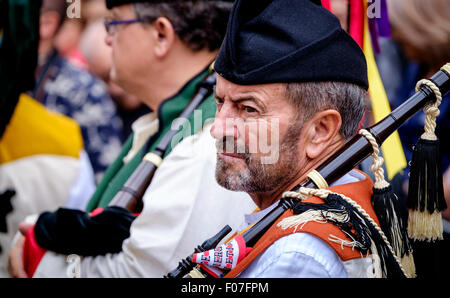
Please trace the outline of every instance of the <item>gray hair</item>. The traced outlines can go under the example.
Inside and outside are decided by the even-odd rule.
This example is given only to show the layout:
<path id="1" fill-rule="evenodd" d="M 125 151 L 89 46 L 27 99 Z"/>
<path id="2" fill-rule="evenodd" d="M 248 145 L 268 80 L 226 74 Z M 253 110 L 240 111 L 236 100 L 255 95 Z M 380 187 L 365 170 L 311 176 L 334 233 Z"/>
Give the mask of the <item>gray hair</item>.
<path id="1" fill-rule="evenodd" d="M 366 92 L 364 88 L 354 84 L 342 82 L 303 82 L 301 83 L 288 83 L 286 87 L 286 94 L 288 101 L 298 110 L 297 118 L 305 122 L 309 120 L 314 114 L 327 109 L 334 109 L 340 113 L 342 120 L 342 125 L 339 133 L 346 139 L 352 137 L 357 131 L 360 122 L 364 114 L 366 107 Z"/>
<path id="2" fill-rule="evenodd" d="M 166 17 L 171 22 L 175 32 L 181 40 L 193 51 L 198 51 L 206 48 L 211 51 L 219 49 L 225 34 L 230 11 L 233 3 L 221 1 L 206 1 L 194 0 L 192 1 L 181 1 L 165 3 L 134 3 L 133 6 L 137 18 L 147 20 L 152 22 L 159 17 Z"/>

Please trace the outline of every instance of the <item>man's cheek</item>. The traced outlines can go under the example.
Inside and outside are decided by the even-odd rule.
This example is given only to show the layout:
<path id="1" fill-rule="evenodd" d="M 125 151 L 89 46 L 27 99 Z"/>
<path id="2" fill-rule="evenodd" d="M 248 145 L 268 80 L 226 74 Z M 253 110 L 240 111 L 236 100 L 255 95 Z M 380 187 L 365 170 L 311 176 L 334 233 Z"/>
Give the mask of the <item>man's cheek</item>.
<path id="1" fill-rule="evenodd" d="M 271 164 L 277 162 L 279 153 L 280 141 L 279 121 L 277 118 L 273 118 L 269 120 L 259 120 L 246 123 L 245 130 L 245 135 L 246 141 L 249 151 L 249 153 L 261 155 L 263 157 L 260 161 L 264 164 Z"/>

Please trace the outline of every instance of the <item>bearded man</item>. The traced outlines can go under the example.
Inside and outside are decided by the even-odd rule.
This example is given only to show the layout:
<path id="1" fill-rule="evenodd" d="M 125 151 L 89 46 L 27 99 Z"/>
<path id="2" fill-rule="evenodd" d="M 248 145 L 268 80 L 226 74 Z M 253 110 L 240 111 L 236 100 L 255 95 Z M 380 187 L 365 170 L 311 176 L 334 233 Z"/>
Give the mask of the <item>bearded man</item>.
<path id="1" fill-rule="evenodd" d="M 257 4 L 239 0 L 234 3 L 225 38 L 215 63 L 218 76 L 215 91 L 217 109 L 215 121 L 211 131 L 218 147 L 216 177 L 219 184 L 230 190 L 247 192 L 261 211 L 246 216 L 246 226 L 257 222 L 277 206 L 283 193 L 292 189 L 305 180 L 308 174 L 344 145 L 346 141 L 356 133 L 366 107 L 366 91 L 368 87 L 365 58 L 359 46 L 341 27 L 337 18 L 321 6 L 320 1 L 298 0 L 259 1 Z M 256 243 L 248 254 L 225 277 L 344 277 L 371 276 L 370 263 L 358 250 L 342 244 L 353 241 L 338 226 L 327 220 L 308 220 L 296 228 L 283 228 L 277 225 L 280 219 Z M 370 201 L 373 185 L 368 175 L 353 169 L 331 185 L 330 189 L 350 197 L 365 207 L 368 214 L 376 220 Z M 255 140 L 276 134 L 275 142 L 266 142 L 278 150 L 275 158 L 268 158 L 267 150 L 255 145 Z M 304 202 L 325 203 L 318 198 L 309 198 Z M 293 215 L 290 209 L 281 218 L 286 218 Z M 333 235 L 343 241 L 335 243 Z"/>

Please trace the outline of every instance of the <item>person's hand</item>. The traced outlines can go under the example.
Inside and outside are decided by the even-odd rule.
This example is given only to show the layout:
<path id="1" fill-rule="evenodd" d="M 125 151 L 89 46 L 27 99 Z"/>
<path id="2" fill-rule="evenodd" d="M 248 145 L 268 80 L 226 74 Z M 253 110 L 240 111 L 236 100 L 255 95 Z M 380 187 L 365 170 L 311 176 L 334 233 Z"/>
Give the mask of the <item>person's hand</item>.
<path id="1" fill-rule="evenodd" d="M 23 259 L 23 249 L 25 238 L 23 235 L 20 235 L 12 248 L 9 253 L 8 267 L 8 271 L 11 277 L 18 278 L 26 278 L 28 277 L 26 272 L 24 268 Z"/>
<path id="2" fill-rule="evenodd" d="M 25 235 L 29 229 L 33 227 L 33 224 L 24 222 L 20 223 L 18 228 L 21 234 L 10 251 L 9 256 L 8 267 L 8 271 L 11 277 L 20 278 L 24 278 L 28 277 L 26 272 L 24 268 L 23 259 L 23 248 L 25 239 Z"/>
<path id="3" fill-rule="evenodd" d="M 24 237 L 25 235 L 28 231 L 28 230 L 34 226 L 34 224 L 32 224 L 25 222 L 23 222 L 19 224 L 18 228 L 20 232 Z"/>

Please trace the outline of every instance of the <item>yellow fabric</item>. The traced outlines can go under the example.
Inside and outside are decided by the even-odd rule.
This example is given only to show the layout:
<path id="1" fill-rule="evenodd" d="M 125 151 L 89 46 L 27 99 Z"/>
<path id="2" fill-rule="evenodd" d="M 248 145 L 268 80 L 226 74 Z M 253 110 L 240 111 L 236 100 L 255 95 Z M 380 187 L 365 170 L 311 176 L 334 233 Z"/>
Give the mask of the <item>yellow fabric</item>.
<path id="1" fill-rule="evenodd" d="M 44 106 L 25 94 L 21 94 L 17 106 L 11 119 L 0 142 L 0 164 L 7 163 L 25 157 L 39 154 L 60 155 L 78 158 L 83 147 L 83 143 L 79 126 L 74 120 L 63 115 L 49 111 Z"/>
<path id="2" fill-rule="evenodd" d="M 367 63 L 369 86 L 369 93 L 375 122 L 378 122 L 391 112 L 388 99 L 380 76 L 378 70 L 374 56 L 370 39 L 370 35 L 368 25 L 367 15 L 365 16 L 363 48 Z M 381 147 L 388 177 L 390 180 L 401 170 L 407 166 L 406 160 L 398 132 L 396 131 L 388 138 L 386 140 Z"/>

